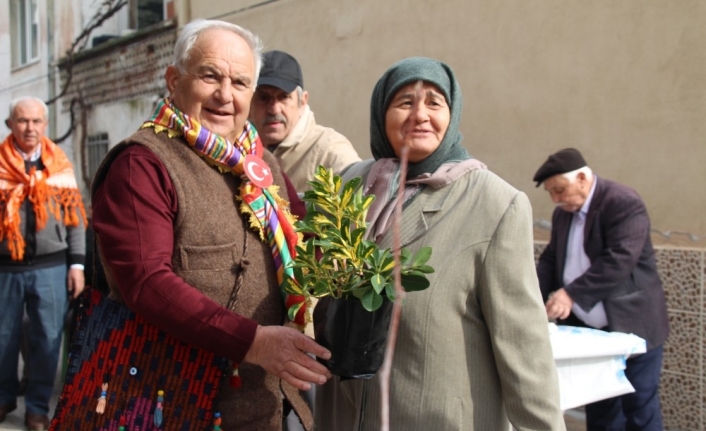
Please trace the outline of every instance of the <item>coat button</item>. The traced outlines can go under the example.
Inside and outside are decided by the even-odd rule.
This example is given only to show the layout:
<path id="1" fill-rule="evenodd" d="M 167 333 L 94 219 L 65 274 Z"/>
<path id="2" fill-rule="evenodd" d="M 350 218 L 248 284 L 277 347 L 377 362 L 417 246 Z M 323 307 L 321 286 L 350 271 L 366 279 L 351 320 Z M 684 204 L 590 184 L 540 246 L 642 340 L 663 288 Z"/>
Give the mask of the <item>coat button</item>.
<path id="1" fill-rule="evenodd" d="M 131 367 L 129 371 L 130 375 L 134 376 L 136 375 L 138 371 L 136 367 Z"/>

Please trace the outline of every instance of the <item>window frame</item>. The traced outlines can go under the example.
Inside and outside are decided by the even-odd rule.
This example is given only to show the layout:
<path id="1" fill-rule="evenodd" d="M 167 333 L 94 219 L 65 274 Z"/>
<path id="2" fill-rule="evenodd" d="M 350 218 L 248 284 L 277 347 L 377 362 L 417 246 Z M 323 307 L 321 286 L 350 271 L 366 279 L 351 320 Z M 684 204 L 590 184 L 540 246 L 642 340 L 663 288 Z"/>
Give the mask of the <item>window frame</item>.
<path id="1" fill-rule="evenodd" d="M 17 69 L 40 61 L 40 31 L 39 14 L 40 16 L 39 0 L 10 0 L 9 4 L 10 10 L 10 14 L 11 58 L 11 69 Z"/>
<path id="2" fill-rule="evenodd" d="M 161 12 L 161 20 L 140 27 L 139 22 L 139 11 L 140 7 L 139 3 L 144 0 L 128 0 L 129 22 L 129 28 L 136 30 L 141 30 L 156 24 L 167 20 L 167 4 L 169 0 L 158 0 L 161 4 L 162 11 Z"/>
<path id="3" fill-rule="evenodd" d="M 87 171 L 84 177 L 88 179 L 90 183 L 93 181 L 95 174 L 110 148 L 109 132 L 96 132 L 87 136 L 84 156 L 86 161 L 85 166 Z"/>

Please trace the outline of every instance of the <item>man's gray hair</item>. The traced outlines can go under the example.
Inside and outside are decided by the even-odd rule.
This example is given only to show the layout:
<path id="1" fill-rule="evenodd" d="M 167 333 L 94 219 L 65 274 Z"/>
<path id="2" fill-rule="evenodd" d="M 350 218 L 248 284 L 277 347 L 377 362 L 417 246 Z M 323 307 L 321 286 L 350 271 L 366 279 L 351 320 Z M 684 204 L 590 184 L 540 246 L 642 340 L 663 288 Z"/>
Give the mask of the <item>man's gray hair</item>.
<path id="1" fill-rule="evenodd" d="M 190 52 L 198 37 L 203 32 L 212 29 L 221 29 L 231 31 L 244 39 L 250 47 L 253 55 L 255 66 L 255 83 L 257 81 L 262 64 L 262 58 L 263 44 L 260 38 L 248 30 L 235 24 L 223 21 L 215 20 L 196 19 L 185 25 L 182 29 L 174 48 L 174 57 L 172 65 L 178 68 L 182 73 L 186 71 L 186 64 L 190 56 Z"/>
<path id="2" fill-rule="evenodd" d="M 303 93 L 303 89 L 301 86 L 297 86 L 295 90 L 296 90 L 298 99 L 298 107 L 302 107 L 303 105 L 303 99 L 302 101 Z"/>
<path id="3" fill-rule="evenodd" d="M 570 183 L 574 182 L 580 173 L 584 173 L 588 180 L 592 180 L 593 176 L 593 173 L 590 167 L 585 166 L 575 170 L 561 174 L 564 178 L 568 179 Z"/>
<path id="4" fill-rule="evenodd" d="M 46 104 L 43 100 L 33 96 L 24 96 L 13 99 L 10 103 L 9 108 L 9 119 L 13 119 L 15 109 L 19 104 L 24 102 L 31 101 L 35 102 L 39 104 L 43 107 L 44 113 L 44 119 L 47 120 L 48 118 L 48 108 Z"/>

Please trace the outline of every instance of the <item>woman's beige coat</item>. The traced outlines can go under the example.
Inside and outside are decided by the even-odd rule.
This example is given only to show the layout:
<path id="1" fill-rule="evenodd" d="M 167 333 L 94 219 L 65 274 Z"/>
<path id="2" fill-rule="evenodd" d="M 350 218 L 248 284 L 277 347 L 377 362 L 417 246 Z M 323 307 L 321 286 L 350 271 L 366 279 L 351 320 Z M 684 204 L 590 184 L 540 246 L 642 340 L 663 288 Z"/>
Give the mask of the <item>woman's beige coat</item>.
<path id="1" fill-rule="evenodd" d="M 526 196 L 488 170 L 473 170 L 449 185 L 439 189 L 425 188 L 404 211 L 401 226 L 401 245 L 415 251 L 424 246 L 433 246 L 430 263 L 437 270 L 430 275 L 431 285 L 427 290 L 408 294 L 403 306 L 391 377 L 390 412 L 390 431 L 508 431 L 511 423 L 518 430 L 565 430 L 564 421 L 559 406 L 558 382 L 549 339 L 547 320 L 537 280 L 533 255 L 531 207 Z M 380 383 L 377 375 L 374 379 L 340 381 L 336 377 L 316 390 L 316 431 L 380 430 Z M 367 161 L 355 165 L 346 172 L 347 177 L 367 174 L 371 163 Z M 392 232 L 388 232 L 380 246 L 392 247 Z"/>

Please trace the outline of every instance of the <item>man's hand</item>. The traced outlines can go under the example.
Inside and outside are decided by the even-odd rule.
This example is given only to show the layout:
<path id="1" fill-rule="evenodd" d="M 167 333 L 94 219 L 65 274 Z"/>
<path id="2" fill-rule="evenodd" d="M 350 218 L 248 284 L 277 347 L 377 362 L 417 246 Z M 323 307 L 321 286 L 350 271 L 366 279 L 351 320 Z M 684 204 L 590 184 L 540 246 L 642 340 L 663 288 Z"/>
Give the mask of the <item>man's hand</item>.
<path id="1" fill-rule="evenodd" d="M 70 294 L 73 299 L 77 298 L 81 294 L 84 289 L 85 285 L 85 278 L 83 269 L 73 268 L 69 268 L 68 272 L 67 281 L 67 287 Z"/>
<path id="2" fill-rule="evenodd" d="M 546 311 L 549 319 L 566 319 L 570 313 L 574 302 L 567 293 L 563 287 L 551 294 L 546 304 Z"/>
<path id="3" fill-rule="evenodd" d="M 281 378 L 300 390 L 307 390 L 311 388 L 311 383 L 322 384 L 332 375 L 324 366 L 305 353 L 311 353 L 324 359 L 329 359 L 331 355 L 328 350 L 317 344 L 314 340 L 294 329 L 280 326 L 259 326 L 252 344 L 243 361 L 261 366 L 269 373 Z"/>

